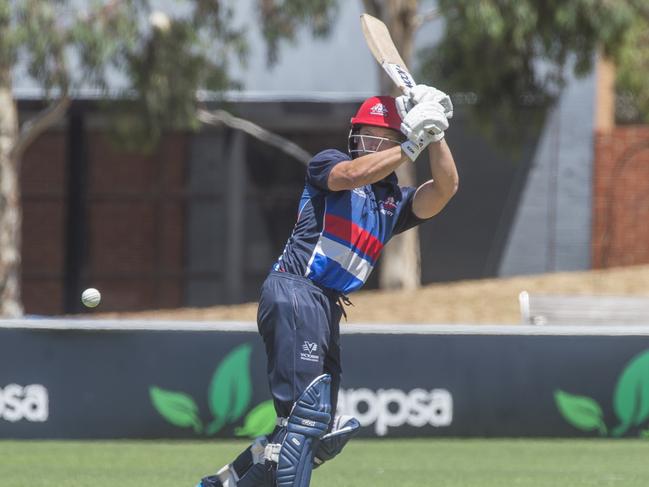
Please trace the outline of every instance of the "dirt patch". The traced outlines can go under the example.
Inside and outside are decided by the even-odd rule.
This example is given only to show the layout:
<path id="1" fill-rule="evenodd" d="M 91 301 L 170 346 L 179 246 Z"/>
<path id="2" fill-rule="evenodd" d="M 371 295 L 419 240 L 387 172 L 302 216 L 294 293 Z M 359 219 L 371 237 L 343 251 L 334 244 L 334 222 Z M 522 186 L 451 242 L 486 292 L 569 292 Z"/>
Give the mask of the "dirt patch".
<path id="1" fill-rule="evenodd" d="M 589 295 L 636 295 L 649 296 L 649 266 L 638 266 L 585 272 L 558 273 L 508 278 L 465 281 L 430 285 L 416 291 L 369 291 L 355 293 L 350 297 L 355 306 L 346 308 L 350 323 L 471 323 L 516 324 L 520 322 L 518 295 L 524 289 L 531 293 Z M 257 306 L 255 302 L 242 305 L 119 313 L 93 313 L 94 318 L 121 318 L 216 321 L 227 320 L 255 321 Z"/>

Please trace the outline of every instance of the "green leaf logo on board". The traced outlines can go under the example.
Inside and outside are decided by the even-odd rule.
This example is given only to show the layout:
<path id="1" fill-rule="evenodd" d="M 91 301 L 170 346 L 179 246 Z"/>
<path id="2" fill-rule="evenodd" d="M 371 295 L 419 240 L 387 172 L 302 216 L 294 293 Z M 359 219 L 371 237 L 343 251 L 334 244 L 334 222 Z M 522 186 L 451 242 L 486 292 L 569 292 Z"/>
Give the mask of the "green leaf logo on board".
<path id="1" fill-rule="evenodd" d="M 251 345 L 245 344 L 236 348 L 225 357 L 217 367 L 208 386 L 208 407 L 213 419 L 204 423 L 200 418 L 198 406 L 192 397 L 182 392 L 166 390 L 156 386 L 149 387 L 149 393 L 152 404 L 159 414 L 169 423 L 182 428 L 191 428 L 198 434 L 209 436 L 216 435 L 225 425 L 237 423 L 248 410 L 252 396 L 252 385 L 250 375 L 250 365 Z M 243 425 L 235 428 L 235 435 L 253 437 L 269 434 L 275 427 L 276 417 L 273 402 L 269 400 L 256 405 L 243 419 Z"/>
<path id="2" fill-rule="evenodd" d="M 586 432 L 597 431 L 602 436 L 621 437 L 633 428 L 637 428 L 639 437 L 649 438 L 649 425 L 645 424 L 649 419 L 649 349 L 633 358 L 627 365 L 618 379 L 613 398 L 613 407 L 619 423 L 609 430 L 604 422 L 602 409 L 594 399 L 585 396 L 573 395 L 561 390 L 555 391 L 554 396 L 555 402 L 560 413 L 567 422 L 576 428 Z M 644 423 L 645 429 L 641 429 Z"/>

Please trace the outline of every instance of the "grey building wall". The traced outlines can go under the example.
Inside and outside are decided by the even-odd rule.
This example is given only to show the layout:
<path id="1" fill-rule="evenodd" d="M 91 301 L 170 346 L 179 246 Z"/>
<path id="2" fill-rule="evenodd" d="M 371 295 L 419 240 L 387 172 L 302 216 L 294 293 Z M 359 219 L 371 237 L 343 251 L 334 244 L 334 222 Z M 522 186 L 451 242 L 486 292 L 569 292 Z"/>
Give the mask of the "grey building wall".
<path id="1" fill-rule="evenodd" d="M 498 274 L 503 276 L 589 269 L 591 260 L 590 248 L 591 236 L 593 141 L 594 120 L 595 78 L 594 74 L 582 79 L 570 79 L 557 105 L 547 119 L 524 188 L 508 238 Z"/>
<path id="2" fill-rule="evenodd" d="M 242 0 L 237 3 L 237 21 L 245 22 L 249 27 L 248 36 L 250 44 L 250 50 L 247 67 L 236 67 L 233 74 L 243 82 L 244 91 L 280 95 L 290 98 L 299 94 L 318 92 L 332 92 L 365 94 L 373 92 L 378 88 L 378 80 L 376 64 L 364 42 L 359 24 L 360 8 L 360 0 L 340 2 L 340 10 L 330 36 L 324 39 L 314 39 L 306 29 L 301 29 L 295 43 L 282 42 L 280 46 L 279 59 L 275 66 L 269 67 L 266 61 L 266 47 L 261 32 L 256 10 L 253 6 L 257 0 Z"/>

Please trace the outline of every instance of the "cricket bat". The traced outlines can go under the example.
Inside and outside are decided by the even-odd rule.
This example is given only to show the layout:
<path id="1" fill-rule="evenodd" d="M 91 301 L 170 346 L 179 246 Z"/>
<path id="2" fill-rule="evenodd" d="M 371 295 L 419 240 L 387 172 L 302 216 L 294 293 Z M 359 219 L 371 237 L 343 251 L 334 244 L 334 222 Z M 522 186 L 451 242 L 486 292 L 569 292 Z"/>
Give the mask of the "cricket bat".
<path id="1" fill-rule="evenodd" d="M 397 49 L 385 24 L 380 20 L 368 14 L 361 14 L 361 27 L 367 44 L 374 57 L 383 68 L 390 78 L 401 91 L 405 93 L 407 89 L 413 88 L 416 84 Z"/>

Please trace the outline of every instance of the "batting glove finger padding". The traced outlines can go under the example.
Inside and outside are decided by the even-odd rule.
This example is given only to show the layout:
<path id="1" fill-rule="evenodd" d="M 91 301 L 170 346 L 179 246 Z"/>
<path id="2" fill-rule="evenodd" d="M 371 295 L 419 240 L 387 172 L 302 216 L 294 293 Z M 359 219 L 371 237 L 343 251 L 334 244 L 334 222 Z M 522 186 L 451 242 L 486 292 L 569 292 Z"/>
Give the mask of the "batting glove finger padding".
<path id="1" fill-rule="evenodd" d="M 453 105 L 449 96 L 442 91 L 427 85 L 421 84 L 407 90 L 404 94 L 395 99 L 398 113 L 403 121 L 411 109 L 416 105 L 428 102 L 438 102 L 443 108 L 447 119 L 453 118 Z"/>
<path id="2" fill-rule="evenodd" d="M 409 89 L 410 100 L 411 99 L 414 105 L 429 102 L 438 102 L 443 108 L 447 119 L 452 118 L 453 114 L 453 106 L 450 97 L 442 91 L 427 85 L 421 84 Z"/>
<path id="3" fill-rule="evenodd" d="M 443 108 L 438 102 L 425 102 L 415 106 L 406 116 L 401 125 L 401 131 L 410 141 L 415 142 L 422 136 L 421 132 L 428 132 L 434 135 L 442 134 L 448 128 L 449 124 Z M 439 137 L 439 140 L 443 137 Z"/>
<path id="4" fill-rule="evenodd" d="M 395 102 L 398 113 L 402 121 L 404 120 L 408 112 L 415 106 L 408 93 L 395 98 Z"/>

